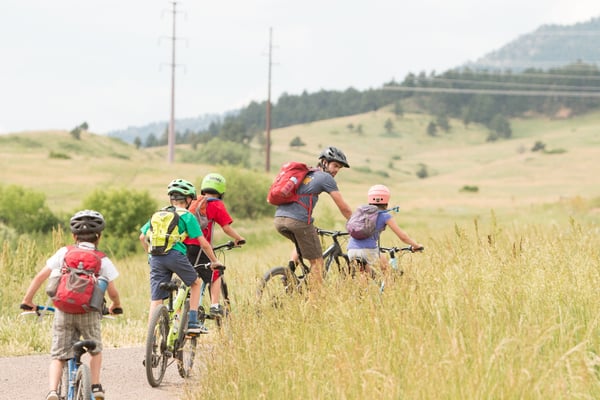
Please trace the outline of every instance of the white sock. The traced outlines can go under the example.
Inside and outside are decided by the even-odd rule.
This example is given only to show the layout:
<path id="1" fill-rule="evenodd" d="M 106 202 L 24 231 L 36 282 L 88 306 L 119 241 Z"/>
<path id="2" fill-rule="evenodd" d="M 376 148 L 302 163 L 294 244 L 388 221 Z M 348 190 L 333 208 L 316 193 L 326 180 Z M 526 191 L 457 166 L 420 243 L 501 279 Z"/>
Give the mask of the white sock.
<path id="1" fill-rule="evenodd" d="M 211 307 L 218 307 L 219 305 L 219 303 L 215 303 L 217 304 L 211 304 Z"/>

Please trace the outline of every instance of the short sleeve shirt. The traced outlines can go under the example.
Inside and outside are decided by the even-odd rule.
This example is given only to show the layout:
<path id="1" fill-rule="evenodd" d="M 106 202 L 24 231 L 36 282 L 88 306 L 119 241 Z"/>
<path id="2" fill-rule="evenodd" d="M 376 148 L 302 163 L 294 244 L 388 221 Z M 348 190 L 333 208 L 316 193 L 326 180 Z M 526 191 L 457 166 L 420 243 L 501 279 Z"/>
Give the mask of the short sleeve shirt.
<path id="1" fill-rule="evenodd" d="M 233 223 L 233 219 L 228 212 L 225 205 L 221 199 L 215 198 L 207 198 L 206 215 L 209 221 L 207 227 L 202 232 L 209 243 L 212 243 L 212 235 L 215 222 L 221 227 Z M 197 238 L 186 238 L 183 243 L 190 245 L 199 245 L 199 242 Z"/>
<path id="2" fill-rule="evenodd" d="M 378 248 L 378 241 L 381 233 L 385 228 L 387 221 L 393 216 L 388 212 L 380 212 L 377 218 L 376 227 L 375 233 L 371 237 L 364 239 L 356 239 L 350 236 L 347 247 L 349 249 L 374 249 Z"/>
<path id="3" fill-rule="evenodd" d="M 59 276 L 64 262 L 64 258 L 68 249 L 66 246 L 61 248 L 46 261 L 46 268 L 51 269 L 51 277 Z M 109 282 L 117 278 L 119 274 L 115 266 L 108 257 L 103 257 L 101 260 L 101 267 L 99 275 L 106 277 Z M 86 242 L 81 242 L 76 244 L 78 247 L 92 250 L 95 249 L 94 244 Z"/>
<path id="4" fill-rule="evenodd" d="M 318 197 L 322 192 L 331 193 L 339 190 L 336 182 L 331 174 L 321 171 L 311 171 L 306 176 L 300 185 L 297 192 L 300 196 L 299 201 L 278 206 L 275 213 L 275 217 L 287 217 L 306 222 L 313 223 L 312 212 L 318 201 Z"/>

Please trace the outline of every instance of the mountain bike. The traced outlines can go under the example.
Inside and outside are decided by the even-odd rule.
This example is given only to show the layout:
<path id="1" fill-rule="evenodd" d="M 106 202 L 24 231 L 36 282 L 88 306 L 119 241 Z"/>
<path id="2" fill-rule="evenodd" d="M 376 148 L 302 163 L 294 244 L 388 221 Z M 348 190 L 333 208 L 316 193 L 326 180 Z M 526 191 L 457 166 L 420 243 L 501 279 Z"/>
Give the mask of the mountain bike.
<path id="1" fill-rule="evenodd" d="M 223 317 L 227 317 L 231 311 L 231 302 L 229 296 L 229 288 L 224 276 L 223 274 L 221 277 L 221 295 L 220 297 L 223 309 L 223 315 L 212 315 L 211 313 L 207 313 L 203 304 L 205 301 L 204 293 L 208 291 L 208 302 L 210 307 L 210 284 L 208 284 L 203 281 L 201 289 L 200 303 L 198 309 L 198 319 L 203 325 L 206 320 L 214 320 L 217 326 L 220 327 L 222 323 Z M 236 245 L 232 240 L 214 247 L 213 250 L 223 265 L 225 262 L 225 251 L 240 247 L 246 243 L 245 241 L 241 241 Z M 197 270 L 200 268 L 210 268 L 210 263 L 205 264 L 198 264 L 193 267 Z"/>
<path id="2" fill-rule="evenodd" d="M 67 360 L 64 365 L 61 379 L 56 391 L 60 400 L 90 400 L 94 399 L 91 384 L 91 374 L 89 366 L 81 361 L 81 357 L 86 353 L 94 350 L 98 344 L 92 340 L 79 340 L 73 344 L 74 357 Z M 20 308 L 24 310 L 21 314 L 22 316 L 35 314 L 40 321 L 46 314 L 55 312 L 55 308 L 50 306 L 36 306 L 35 310 L 21 303 Z M 102 315 L 108 315 L 109 313 L 107 308 L 103 307 Z M 118 308 L 113 311 L 116 314 L 122 314 L 122 309 Z"/>
<path id="3" fill-rule="evenodd" d="M 397 255 L 404 252 L 409 252 L 411 253 L 424 251 L 424 247 L 415 251 L 412 246 L 404 247 L 385 247 L 379 246 L 380 253 L 388 255 L 388 258 L 390 269 L 386 271 L 368 264 L 367 260 L 363 258 L 354 259 L 350 261 L 353 276 L 360 274 L 365 274 L 379 285 L 379 289 L 382 294 L 386 283 L 386 278 L 391 279 L 402 276 L 405 272 L 399 267 Z"/>
<path id="4" fill-rule="evenodd" d="M 188 314 L 190 308 L 189 299 L 190 287 L 176 278 L 170 282 L 163 282 L 158 286 L 169 293 L 166 304 L 161 304 L 154 310 L 150 320 L 146 342 L 146 350 L 144 362 L 148 383 L 153 387 L 160 386 L 167 367 L 176 361 L 180 377 L 185 378 L 190 376 L 194 361 L 198 334 L 187 334 Z M 210 263 L 196 265 L 203 268 L 210 267 Z M 225 269 L 225 266 L 220 265 L 219 269 Z"/>
<path id="5" fill-rule="evenodd" d="M 279 266 L 272 268 L 265 273 L 260 280 L 256 293 L 257 301 L 258 305 L 280 305 L 281 299 L 294 293 L 303 293 L 307 288 L 307 278 L 310 272 L 310 267 L 305 263 L 297 246 L 296 247 L 299 259 L 298 263 L 290 261 L 288 266 Z M 330 237 L 332 241 L 330 245 L 323 251 L 324 267 L 324 272 L 325 277 L 333 268 L 342 274 L 349 274 L 352 270 L 347 254 L 343 250 L 339 239 L 349 235 L 348 232 L 327 230 L 316 228 L 318 234 L 321 238 Z"/>

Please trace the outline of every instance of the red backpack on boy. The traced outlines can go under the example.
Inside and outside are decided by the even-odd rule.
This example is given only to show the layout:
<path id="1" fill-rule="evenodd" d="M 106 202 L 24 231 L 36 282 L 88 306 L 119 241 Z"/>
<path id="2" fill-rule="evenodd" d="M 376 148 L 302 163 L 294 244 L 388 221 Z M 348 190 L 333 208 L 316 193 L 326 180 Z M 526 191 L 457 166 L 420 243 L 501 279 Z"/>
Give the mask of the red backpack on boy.
<path id="1" fill-rule="evenodd" d="M 102 260 L 105 255 L 103 252 L 93 249 L 82 248 L 75 245 L 69 246 L 65 255 L 61 273 L 55 295 L 52 298 L 54 305 L 63 312 L 73 314 L 79 314 L 94 311 L 89 305 L 93 294 L 95 285 L 100 272 Z"/>

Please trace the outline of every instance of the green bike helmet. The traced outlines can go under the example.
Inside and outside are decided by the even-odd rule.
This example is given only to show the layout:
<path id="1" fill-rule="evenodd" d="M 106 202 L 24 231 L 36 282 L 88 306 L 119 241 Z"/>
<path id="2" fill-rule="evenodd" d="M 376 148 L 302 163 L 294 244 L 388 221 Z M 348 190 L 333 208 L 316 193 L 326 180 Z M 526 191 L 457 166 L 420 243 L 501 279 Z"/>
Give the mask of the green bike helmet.
<path id="1" fill-rule="evenodd" d="M 172 195 L 176 194 L 180 194 L 184 197 L 190 197 L 193 199 L 197 198 L 196 194 L 196 190 L 193 184 L 183 179 L 175 179 L 168 185 L 168 189 L 167 194 L 172 197 Z"/>
<path id="2" fill-rule="evenodd" d="M 221 175 L 217 173 L 209 173 L 203 178 L 201 185 L 201 194 L 209 193 L 221 195 L 221 196 L 225 193 L 226 189 L 226 179 Z"/>

